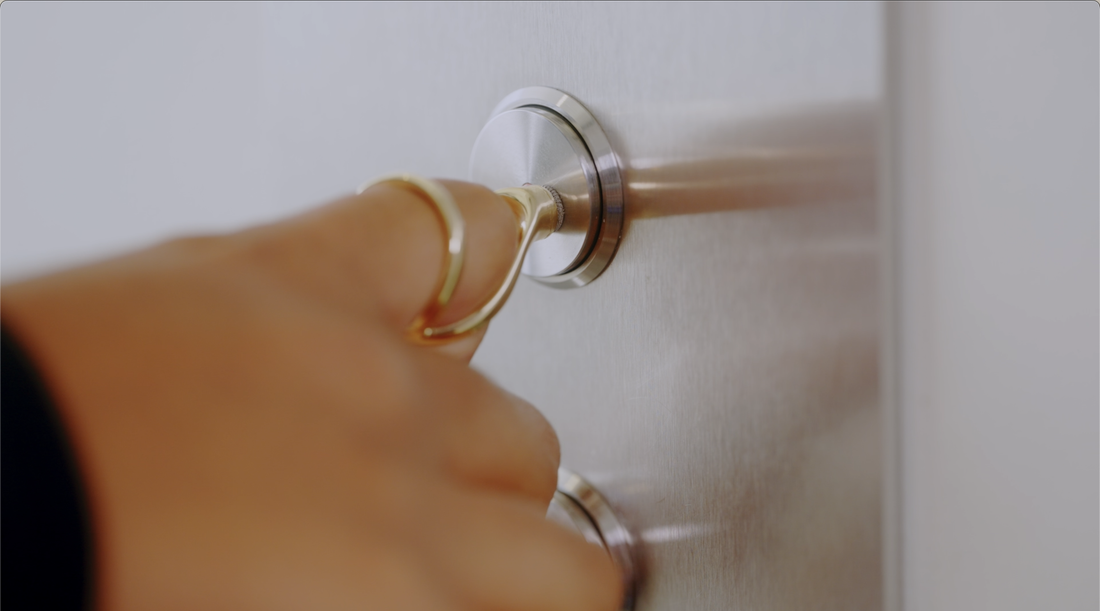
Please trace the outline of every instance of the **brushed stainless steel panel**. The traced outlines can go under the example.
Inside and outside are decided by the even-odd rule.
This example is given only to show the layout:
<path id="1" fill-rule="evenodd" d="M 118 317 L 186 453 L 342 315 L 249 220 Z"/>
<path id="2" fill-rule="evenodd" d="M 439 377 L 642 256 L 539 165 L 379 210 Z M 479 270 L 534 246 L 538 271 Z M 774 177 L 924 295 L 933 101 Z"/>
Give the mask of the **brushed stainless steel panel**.
<path id="1" fill-rule="evenodd" d="M 587 82 L 590 93 L 570 91 L 597 113 L 627 165 L 627 226 L 615 261 L 593 285 L 563 295 L 526 281 L 490 331 L 476 364 L 496 380 L 542 407 L 562 436 L 565 464 L 591 478 L 618 505 L 642 540 L 646 578 L 637 602 L 640 609 L 711 608 L 880 608 L 880 466 L 877 379 L 876 248 L 873 187 L 878 46 L 869 43 L 864 61 L 833 66 L 837 71 L 865 69 L 872 88 L 834 99 L 809 93 L 766 102 L 736 84 L 753 80 L 758 52 L 739 59 L 723 44 L 696 39 L 701 55 L 724 59 L 688 70 L 694 80 L 678 93 L 689 98 L 712 86 L 726 91 L 701 103 L 646 104 L 661 84 L 644 76 L 648 67 L 621 59 L 617 66 L 635 80 L 634 99 L 616 96 L 601 114 L 598 99 L 615 94 Z M 763 19 L 761 13 L 696 14 L 699 20 Z M 625 59 L 638 52 L 624 32 Z M 553 370 L 556 378 L 539 378 L 530 372 Z M 855 23 L 836 24 L 838 39 Z M 773 75 L 776 80 L 806 78 L 804 74 Z M 862 35 L 874 42 L 876 21 Z"/>
<path id="2" fill-rule="evenodd" d="M 572 93 L 594 113 L 626 166 L 626 222 L 617 258 L 596 282 L 563 292 L 522 279 L 475 360 L 477 368 L 542 408 L 560 433 L 566 465 L 594 481 L 641 537 L 647 578 L 639 594 L 638 609 L 871 609 L 880 607 L 880 465 L 878 408 L 874 125 L 881 93 L 882 11 L 876 3 L 598 4 L 266 4 L 60 5 L 4 5 L 4 113 L 25 109 L 20 126 L 5 121 L 5 164 L 17 141 L 28 151 L 66 151 L 21 173 L 37 180 L 4 179 L 5 221 L 12 201 L 26 201 L 46 228 L 68 223 L 64 206 L 90 200 L 112 184 L 134 185 L 98 199 L 118 208 L 117 224 L 102 222 L 105 249 L 192 227 L 228 227 L 275 216 L 345 192 L 372 176 L 397 170 L 463 178 L 475 138 L 499 99 L 522 86 L 546 85 Z M 188 167 L 246 167 L 226 174 L 219 194 L 166 195 L 164 186 L 202 178 Z M 25 83 L 62 83 L 53 88 L 13 87 L 7 76 L 20 57 L 46 57 L 71 44 L 81 58 L 18 72 Z M 179 168 L 140 182 L 164 151 L 173 151 Z M 15 35 L 13 15 L 43 15 L 34 36 Z M 231 132 L 242 140 L 213 148 L 212 137 Z M 231 12 L 234 26 L 223 32 L 213 26 Z M 208 73 L 225 77 L 196 90 Z M 56 175 L 90 178 L 49 183 Z M 198 24 L 183 35 L 174 23 Z M 219 48 L 217 62 L 202 54 Z"/>

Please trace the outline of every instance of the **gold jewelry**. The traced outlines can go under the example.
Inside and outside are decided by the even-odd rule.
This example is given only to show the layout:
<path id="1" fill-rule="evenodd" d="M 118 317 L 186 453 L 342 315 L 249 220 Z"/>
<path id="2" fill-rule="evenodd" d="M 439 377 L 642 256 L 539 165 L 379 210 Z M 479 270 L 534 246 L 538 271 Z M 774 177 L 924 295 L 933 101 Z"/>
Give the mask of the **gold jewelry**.
<path id="1" fill-rule="evenodd" d="M 465 244 L 465 222 L 453 197 L 448 190 L 436 181 L 411 174 L 398 173 L 380 177 L 362 184 L 356 191 L 359 195 L 372 186 L 388 182 L 405 186 L 423 196 L 432 204 L 443 227 L 446 238 L 443 266 L 438 283 L 436 298 L 417 317 L 409 327 L 408 333 L 411 338 L 421 341 L 433 338 L 433 330 L 427 326 L 431 319 L 438 315 L 448 304 L 459 281 L 463 267 Z"/>
<path id="2" fill-rule="evenodd" d="M 520 224 L 520 245 L 505 280 L 494 295 L 477 310 L 459 321 L 441 327 L 424 329 L 425 338 L 444 340 L 460 338 L 488 323 L 504 304 L 509 296 L 521 271 L 523 260 L 531 244 L 552 234 L 560 224 L 562 205 L 560 197 L 555 191 L 546 187 L 526 184 L 524 187 L 503 189 L 496 191 L 513 209 Z"/>
<path id="3" fill-rule="evenodd" d="M 437 182 L 410 174 L 393 174 L 363 183 L 356 192 L 361 193 L 372 186 L 385 182 L 394 182 L 411 187 L 425 196 L 433 204 L 444 227 L 448 239 L 437 298 L 413 321 L 407 332 L 410 339 L 419 343 L 436 344 L 459 339 L 485 325 L 501 308 L 511 293 L 522 267 L 523 260 L 531 244 L 552 234 L 561 224 L 563 205 L 557 193 L 547 187 L 528 185 L 518 188 L 503 189 L 496 192 L 511 206 L 520 224 L 520 242 L 517 254 L 504 281 L 495 294 L 473 313 L 456 322 L 439 327 L 427 326 L 448 304 L 461 275 L 464 255 L 464 222 L 452 195 Z"/>

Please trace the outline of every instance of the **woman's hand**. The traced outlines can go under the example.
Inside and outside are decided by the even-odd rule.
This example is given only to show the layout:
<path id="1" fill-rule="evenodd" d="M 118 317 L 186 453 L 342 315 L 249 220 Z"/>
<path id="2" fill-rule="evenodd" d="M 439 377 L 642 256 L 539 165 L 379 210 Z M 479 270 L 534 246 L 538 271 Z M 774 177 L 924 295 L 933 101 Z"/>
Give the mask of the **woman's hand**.
<path id="1" fill-rule="evenodd" d="M 429 204 L 411 191 L 386 183 L 298 218 L 230 235 L 179 240 L 114 260 L 3 288 L 4 323 L 34 359 L 52 391 L 79 459 L 91 506 L 97 552 L 97 603 L 101 609 L 616 609 L 619 583 L 606 553 L 543 519 L 555 486 L 559 455 L 555 432 L 533 407 L 493 385 L 466 365 L 480 336 L 437 349 L 409 345 L 402 331 L 433 296 L 443 257 L 443 234 Z M 465 183 L 447 182 L 468 224 L 467 260 L 458 290 L 440 322 L 456 320 L 473 309 L 500 285 L 517 245 L 517 224 L 508 206 L 487 189 Z"/>

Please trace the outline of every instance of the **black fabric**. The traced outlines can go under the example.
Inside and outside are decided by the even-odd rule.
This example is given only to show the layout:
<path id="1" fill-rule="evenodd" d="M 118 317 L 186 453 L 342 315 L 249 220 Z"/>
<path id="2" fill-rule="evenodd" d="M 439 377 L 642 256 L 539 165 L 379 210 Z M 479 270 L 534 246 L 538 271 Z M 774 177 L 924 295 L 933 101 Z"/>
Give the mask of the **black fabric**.
<path id="1" fill-rule="evenodd" d="M 0 357 L 0 552 L 0 606 L 6 611 L 29 609 L 79 610 L 90 608 L 92 579 L 91 539 L 80 480 L 65 434 L 49 397 L 30 362 L 6 331 L 0 331 L 2 346 Z"/>

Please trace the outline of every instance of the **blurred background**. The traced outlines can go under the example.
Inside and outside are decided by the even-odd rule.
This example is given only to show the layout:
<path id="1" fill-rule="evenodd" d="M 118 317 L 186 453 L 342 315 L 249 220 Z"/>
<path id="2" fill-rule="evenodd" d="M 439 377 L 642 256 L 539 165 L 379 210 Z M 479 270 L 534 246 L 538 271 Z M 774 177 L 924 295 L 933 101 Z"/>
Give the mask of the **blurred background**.
<path id="1" fill-rule="evenodd" d="M 607 132 L 626 176 L 626 224 L 616 260 L 592 285 L 565 292 L 522 280 L 475 360 L 475 367 L 544 410 L 562 438 L 564 462 L 599 485 L 634 529 L 645 568 L 638 609 L 1096 609 L 1100 604 L 1100 13 L 1098 3 L 374 4 L 334 3 L 40 3 L 9 0 L 0 5 L 0 269 L 4 283 L 188 233 L 231 230 L 309 209 L 394 169 L 464 179 L 473 142 L 497 101 L 522 86 L 545 85 L 568 91 L 589 108 Z"/>

